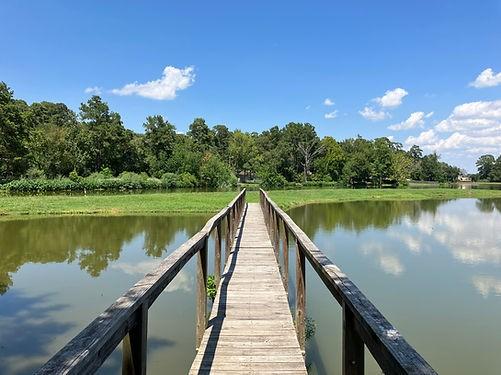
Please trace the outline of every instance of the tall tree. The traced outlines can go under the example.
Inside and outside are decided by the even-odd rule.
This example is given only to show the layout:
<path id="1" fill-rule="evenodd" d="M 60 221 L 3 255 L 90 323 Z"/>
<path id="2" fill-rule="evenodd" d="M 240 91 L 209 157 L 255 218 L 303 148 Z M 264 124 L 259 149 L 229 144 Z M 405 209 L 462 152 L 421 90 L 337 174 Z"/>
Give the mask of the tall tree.
<path id="1" fill-rule="evenodd" d="M 343 168 L 346 158 L 342 148 L 338 142 L 334 138 L 327 136 L 321 140 L 321 155 L 317 159 L 315 165 L 317 171 L 322 177 L 329 176 L 330 179 L 334 181 L 339 181 L 341 178 Z"/>
<path id="2" fill-rule="evenodd" d="M 232 136 L 231 131 L 224 125 L 216 125 L 213 129 L 214 138 L 213 139 L 215 148 L 222 160 L 229 160 L 228 150 Z"/>
<path id="3" fill-rule="evenodd" d="M 196 118 L 190 126 L 187 134 L 193 141 L 198 150 L 203 152 L 210 150 L 213 145 L 214 134 L 208 126 L 203 118 Z"/>
<path id="4" fill-rule="evenodd" d="M 124 166 L 123 159 L 132 140 L 132 133 L 124 128 L 119 114 L 111 111 L 106 103 L 98 96 L 92 96 L 87 103 L 82 103 L 80 107 L 80 116 L 85 128 L 81 135 L 80 142 L 80 147 L 84 149 L 84 155 L 89 171 L 99 171 L 105 167 L 110 167 L 115 174 L 122 172 Z"/>
<path id="5" fill-rule="evenodd" d="M 23 101 L 14 99 L 13 92 L 4 82 L 0 82 L 0 181 L 7 181 L 19 177 L 25 172 L 28 167 L 28 151 L 25 140 L 28 134 L 28 127 L 26 119 L 28 112 L 28 105 Z"/>
<path id="6" fill-rule="evenodd" d="M 494 156 L 492 155 L 486 154 L 488 155 L 483 155 L 477 160 L 476 164 L 478 171 L 478 178 L 481 180 L 486 180 L 491 179 L 491 174 L 496 160 Z"/>
<path id="7" fill-rule="evenodd" d="M 150 171 L 151 174 L 159 176 L 166 171 L 167 163 L 172 154 L 176 139 L 176 131 L 174 126 L 167 121 L 160 115 L 148 116 L 143 126 L 145 130 L 144 141 L 147 154 L 147 159 Z"/>

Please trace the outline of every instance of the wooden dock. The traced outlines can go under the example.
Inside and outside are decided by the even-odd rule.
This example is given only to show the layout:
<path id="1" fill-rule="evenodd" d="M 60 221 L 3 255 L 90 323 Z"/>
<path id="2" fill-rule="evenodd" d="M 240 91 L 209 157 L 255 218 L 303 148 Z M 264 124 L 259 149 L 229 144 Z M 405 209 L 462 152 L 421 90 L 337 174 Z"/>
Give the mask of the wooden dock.
<path id="1" fill-rule="evenodd" d="M 250 203 L 244 212 L 236 237 L 217 292 L 209 322 L 189 374 L 230 374 L 242 373 L 249 374 L 276 373 L 307 374 L 303 355 L 300 348 L 273 246 L 269 236 L 260 205 Z"/>
<path id="2" fill-rule="evenodd" d="M 307 374 L 304 358 L 306 335 L 306 260 L 342 308 L 342 372 L 346 375 L 362 375 L 365 370 L 365 354 L 367 348 L 385 374 L 436 375 L 434 370 L 342 271 L 323 253 L 277 204 L 273 202 L 265 191 L 260 190 L 260 204 L 246 204 L 246 191 L 244 188 L 230 203 L 208 221 L 203 228 L 168 256 L 158 267 L 147 274 L 98 316 L 37 371 L 35 375 L 81 375 L 94 374 L 114 351 L 118 345 L 122 344 L 122 375 L 146 375 L 149 308 L 190 259 L 196 258 L 196 338 L 197 353 L 189 374 L 271 374 Z M 218 289 L 209 320 L 207 315 L 208 256 L 209 241 L 214 241 L 214 278 Z M 289 260 L 290 244 L 295 250 L 294 317 L 292 317 L 288 302 Z M 168 363 L 164 371 L 169 372 Z"/>

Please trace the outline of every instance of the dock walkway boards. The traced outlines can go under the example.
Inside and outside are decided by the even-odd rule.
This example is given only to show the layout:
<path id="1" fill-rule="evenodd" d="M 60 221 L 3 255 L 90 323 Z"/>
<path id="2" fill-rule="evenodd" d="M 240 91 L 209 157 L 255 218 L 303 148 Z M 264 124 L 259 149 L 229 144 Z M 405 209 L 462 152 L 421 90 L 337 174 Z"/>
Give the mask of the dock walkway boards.
<path id="1" fill-rule="evenodd" d="M 191 374 L 307 374 L 303 355 L 299 346 L 285 291 L 271 241 L 269 237 L 260 204 L 248 204 L 243 216 L 231 253 L 224 271 L 214 304 L 208 326 L 195 359 L 190 370 Z"/>

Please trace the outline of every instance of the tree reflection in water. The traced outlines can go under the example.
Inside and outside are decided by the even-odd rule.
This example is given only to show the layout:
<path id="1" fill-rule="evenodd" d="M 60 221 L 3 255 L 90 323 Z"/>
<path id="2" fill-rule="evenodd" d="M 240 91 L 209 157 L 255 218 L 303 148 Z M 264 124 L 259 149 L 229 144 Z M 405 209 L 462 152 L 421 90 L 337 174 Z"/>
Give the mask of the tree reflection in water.
<path id="1" fill-rule="evenodd" d="M 194 216 L 152 216 L 102 217 L 78 216 L 6 221 L 0 222 L 0 294 L 4 294 L 12 285 L 12 276 L 22 266 L 27 263 L 69 263 L 77 261 L 81 269 L 96 278 L 109 266 L 110 262 L 117 260 L 124 245 L 140 234 L 144 234 L 144 242 L 143 249 L 148 256 L 155 257 L 160 257 L 179 231 L 184 231 L 190 236 L 197 232 L 207 217 Z"/>

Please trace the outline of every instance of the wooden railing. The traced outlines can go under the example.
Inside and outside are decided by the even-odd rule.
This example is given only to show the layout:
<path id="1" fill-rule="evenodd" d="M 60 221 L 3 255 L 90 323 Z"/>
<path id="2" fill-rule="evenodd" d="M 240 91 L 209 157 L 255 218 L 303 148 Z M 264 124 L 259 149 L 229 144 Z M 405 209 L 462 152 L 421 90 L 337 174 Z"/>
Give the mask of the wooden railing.
<path id="1" fill-rule="evenodd" d="M 343 309 L 343 320 L 342 359 L 343 374 L 364 374 L 364 363 L 365 345 L 367 347 L 385 374 L 436 374 L 432 367 L 415 351 L 400 334 L 341 270 L 327 258 L 289 216 L 274 203 L 264 191 L 260 189 L 260 201 L 273 245 L 279 260 L 279 243 L 282 239 L 283 262 L 281 266 L 284 283 L 287 291 L 288 270 L 289 266 L 288 255 L 289 237 L 295 242 L 296 252 L 296 290 L 295 321 L 298 339 L 301 347 L 304 351 L 305 341 L 306 302 L 305 257 L 312 267 Z"/>
<path id="2" fill-rule="evenodd" d="M 100 367 L 121 341 L 123 342 L 122 359 L 122 374 L 144 375 L 146 371 L 148 309 L 188 261 L 196 254 L 197 258 L 197 310 L 196 343 L 198 348 L 207 325 L 207 263 L 208 241 L 213 231 L 215 240 L 215 282 L 219 283 L 221 272 L 222 225 L 226 226 L 225 254 L 228 259 L 235 233 L 245 205 L 245 188 L 231 203 L 208 221 L 203 228 L 164 260 L 157 269 L 145 276 L 93 321 L 37 371 L 36 374 L 92 374 Z"/>

